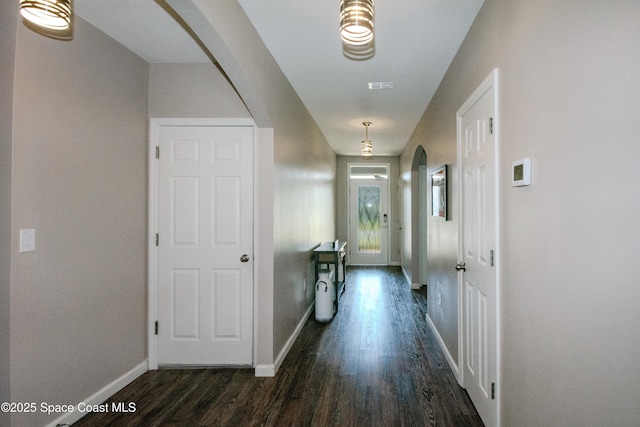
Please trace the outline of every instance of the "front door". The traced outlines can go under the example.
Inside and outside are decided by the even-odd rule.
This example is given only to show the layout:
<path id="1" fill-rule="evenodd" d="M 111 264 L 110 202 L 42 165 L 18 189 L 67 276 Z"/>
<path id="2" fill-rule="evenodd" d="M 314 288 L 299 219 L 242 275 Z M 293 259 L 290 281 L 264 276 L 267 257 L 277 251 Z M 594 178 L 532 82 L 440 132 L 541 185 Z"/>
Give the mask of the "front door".
<path id="1" fill-rule="evenodd" d="M 497 365 L 497 275 L 496 271 L 497 255 L 497 195 L 495 113 L 495 84 L 493 75 L 472 96 L 458 113 L 458 121 L 462 206 L 460 260 L 457 268 L 460 273 L 463 316 L 463 383 L 486 426 L 496 426 L 498 422 L 496 387 L 498 374 Z"/>
<path id="2" fill-rule="evenodd" d="M 349 206 L 350 242 L 355 242 L 349 245 L 350 251 L 350 264 L 355 265 L 388 265 L 388 247 L 389 220 L 388 211 L 388 165 L 368 165 L 349 165 L 350 197 Z"/>
<path id="3" fill-rule="evenodd" d="M 159 365 L 252 365 L 253 321 L 253 128 L 249 126 L 242 127 L 208 126 L 160 126 L 157 139 L 159 147 L 158 170 L 158 232 L 158 294 L 157 359 Z"/>

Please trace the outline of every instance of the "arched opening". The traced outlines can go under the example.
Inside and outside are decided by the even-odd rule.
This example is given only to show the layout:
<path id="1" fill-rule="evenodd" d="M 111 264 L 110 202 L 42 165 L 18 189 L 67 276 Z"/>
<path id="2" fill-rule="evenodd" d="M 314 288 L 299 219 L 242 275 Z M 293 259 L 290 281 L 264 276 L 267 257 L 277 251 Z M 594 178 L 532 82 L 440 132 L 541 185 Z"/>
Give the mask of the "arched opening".
<path id="1" fill-rule="evenodd" d="M 427 166 L 427 154 L 422 146 L 418 146 L 414 154 L 412 166 L 411 179 L 411 229 L 416 231 L 411 234 L 412 258 L 412 288 L 418 288 L 427 284 L 427 220 L 428 206 L 427 201 L 428 189 Z"/>

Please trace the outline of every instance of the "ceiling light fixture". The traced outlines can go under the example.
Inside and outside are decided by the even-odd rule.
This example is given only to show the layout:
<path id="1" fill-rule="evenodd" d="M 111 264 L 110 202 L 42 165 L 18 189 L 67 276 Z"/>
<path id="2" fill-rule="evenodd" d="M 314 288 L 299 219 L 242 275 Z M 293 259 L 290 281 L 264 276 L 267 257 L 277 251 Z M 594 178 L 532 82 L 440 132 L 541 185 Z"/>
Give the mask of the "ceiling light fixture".
<path id="1" fill-rule="evenodd" d="M 365 126 L 365 140 L 361 141 L 361 155 L 364 157 L 371 157 L 372 155 L 372 145 L 373 147 L 372 141 L 369 140 L 368 135 L 368 127 L 373 123 L 369 122 L 365 122 L 361 123 Z"/>
<path id="2" fill-rule="evenodd" d="M 70 30 L 72 14 L 71 5 L 71 0 L 20 0 L 20 13 L 24 19 L 47 32 L 47 35 L 54 35 L 58 32 L 63 33 Z"/>
<path id="3" fill-rule="evenodd" d="M 344 43 L 357 46 L 367 44 L 373 40 L 374 34 L 374 0 L 341 0 L 340 7 L 340 34 Z"/>

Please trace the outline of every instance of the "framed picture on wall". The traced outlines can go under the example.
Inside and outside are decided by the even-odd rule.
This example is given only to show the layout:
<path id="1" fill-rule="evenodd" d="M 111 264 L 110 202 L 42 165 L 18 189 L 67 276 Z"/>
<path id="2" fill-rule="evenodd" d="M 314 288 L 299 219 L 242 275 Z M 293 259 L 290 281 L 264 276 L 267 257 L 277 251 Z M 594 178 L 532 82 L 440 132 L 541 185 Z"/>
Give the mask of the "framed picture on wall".
<path id="1" fill-rule="evenodd" d="M 432 216 L 438 219 L 446 221 L 447 219 L 447 164 L 434 171 L 431 175 L 431 184 Z"/>

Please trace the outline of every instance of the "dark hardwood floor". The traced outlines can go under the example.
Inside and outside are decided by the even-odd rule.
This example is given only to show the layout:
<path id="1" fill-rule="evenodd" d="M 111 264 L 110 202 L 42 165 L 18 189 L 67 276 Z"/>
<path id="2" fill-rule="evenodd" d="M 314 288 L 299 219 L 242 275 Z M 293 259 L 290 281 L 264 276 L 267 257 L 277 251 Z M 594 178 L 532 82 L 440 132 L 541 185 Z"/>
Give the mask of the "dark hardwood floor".
<path id="1" fill-rule="evenodd" d="M 149 371 L 111 398 L 108 402 L 135 402 L 135 413 L 89 413 L 74 426 L 398 426 L 483 426 L 482 422 L 464 390 L 459 387 L 425 319 L 426 301 L 424 290 L 411 291 L 398 268 L 356 267 L 348 269 L 346 290 L 341 299 L 340 310 L 331 323 L 318 324 L 312 314 L 275 378 L 255 378 L 253 369 L 197 369 Z"/>

